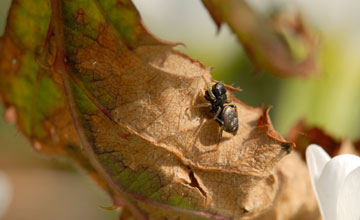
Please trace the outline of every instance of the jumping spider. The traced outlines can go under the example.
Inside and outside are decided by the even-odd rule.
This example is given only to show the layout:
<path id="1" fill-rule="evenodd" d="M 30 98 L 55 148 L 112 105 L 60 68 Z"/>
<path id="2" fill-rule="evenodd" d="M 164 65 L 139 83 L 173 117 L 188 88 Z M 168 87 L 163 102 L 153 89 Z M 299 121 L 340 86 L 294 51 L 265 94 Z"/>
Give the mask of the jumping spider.
<path id="1" fill-rule="evenodd" d="M 221 139 L 223 131 L 225 131 L 236 135 L 238 128 L 238 118 L 236 105 L 230 104 L 231 100 L 227 98 L 226 92 L 227 92 L 225 87 L 223 83 L 219 82 L 213 83 L 208 84 L 205 94 L 204 98 L 210 102 L 206 103 L 202 103 L 195 106 L 193 106 L 197 108 L 204 107 L 210 107 L 210 112 L 214 117 L 214 118 L 221 128 L 220 135 Z"/>

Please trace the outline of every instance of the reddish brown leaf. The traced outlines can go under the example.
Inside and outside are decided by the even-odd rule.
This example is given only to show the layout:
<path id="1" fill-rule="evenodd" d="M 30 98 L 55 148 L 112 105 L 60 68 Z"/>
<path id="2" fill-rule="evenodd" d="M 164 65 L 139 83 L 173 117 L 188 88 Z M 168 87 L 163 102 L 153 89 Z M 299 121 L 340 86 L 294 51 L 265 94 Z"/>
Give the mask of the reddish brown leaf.
<path id="1" fill-rule="evenodd" d="M 249 57 L 253 62 L 256 69 L 264 69 L 270 71 L 271 73 L 283 76 L 307 76 L 317 72 L 316 53 L 317 49 L 316 40 L 310 33 L 299 14 L 276 14 L 267 17 L 254 11 L 244 0 L 201 0 L 208 10 L 218 28 L 220 28 L 222 23 L 227 23 L 236 35 L 243 46 Z M 303 51 L 300 56 L 299 51 Z"/>
<path id="2" fill-rule="evenodd" d="M 342 142 L 337 140 L 328 134 L 320 128 L 316 127 L 311 127 L 307 126 L 304 120 L 300 120 L 296 125 L 292 127 L 287 136 L 287 139 L 293 142 L 295 142 L 296 146 L 296 150 L 301 154 L 304 159 L 305 157 L 305 151 L 307 146 L 311 144 L 316 144 L 324 148 L 325 151 L 332 157 L 338 154 Z"/>

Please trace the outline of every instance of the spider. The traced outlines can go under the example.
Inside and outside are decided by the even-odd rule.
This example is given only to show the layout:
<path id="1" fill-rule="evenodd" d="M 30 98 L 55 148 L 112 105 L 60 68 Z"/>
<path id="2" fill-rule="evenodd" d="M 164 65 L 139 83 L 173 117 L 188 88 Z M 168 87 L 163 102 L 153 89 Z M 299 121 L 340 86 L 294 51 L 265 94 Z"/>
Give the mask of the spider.
<path id="1" fill-rule="evenodd" d="M 208 84 L 205 94 L 204 98 L 209 102 L 196 105 L 195 108 L 206 107 L 210 107 L 210 112 L 214 117 L 215 121 L 218 123 L 221 128 L 220 135 L 220 140 L 224 131 L 231 133 L 234 135 L 236 135 L 238 128 L 238 118 L 236 105 L 231 104 L 231 100 L 227 98 L 226 92 L 227 92 L 225 87 L 223 83 L 218 82 L 216 83 L 212 83 Z"/>

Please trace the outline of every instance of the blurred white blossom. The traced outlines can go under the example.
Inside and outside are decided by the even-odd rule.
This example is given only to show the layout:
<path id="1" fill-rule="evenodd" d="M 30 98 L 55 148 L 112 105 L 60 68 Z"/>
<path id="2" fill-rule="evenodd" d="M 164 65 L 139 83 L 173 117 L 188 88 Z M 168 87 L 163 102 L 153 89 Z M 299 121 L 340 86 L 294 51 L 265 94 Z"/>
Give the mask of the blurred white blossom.
<path id="1" fill-rule="evenodd" d="M 309 168 L 312 182 L 316 195 L 321 214 L 324 220 L 360 220 L 360 157 L 354 155 L 344 154 L 331 158 L 320 146 L 312 144 L 307 147 L 306 154 L 306 159 L 308 167 Z"/>
<path id="2" fill-rule="evenodd" d="M 13 192 L 12 186 L 8 177 L 5 173 L 0 171 L 0 219 L 3 217 L 9 206 L 12 198 Z"/>

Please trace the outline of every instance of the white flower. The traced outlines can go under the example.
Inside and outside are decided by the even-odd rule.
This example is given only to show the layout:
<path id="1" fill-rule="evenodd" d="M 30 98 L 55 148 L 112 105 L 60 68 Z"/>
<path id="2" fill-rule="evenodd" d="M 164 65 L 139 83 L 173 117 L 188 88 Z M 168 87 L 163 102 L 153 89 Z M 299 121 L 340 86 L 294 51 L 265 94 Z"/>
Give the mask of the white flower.
<path id="1" fill-rule="evenodd" d="M 353 155 L 346 154 L 337 156 L 331 159 L 329 156 L 320 146 L 312 144 L 306 150 L 306 159 L 310 172 L 312 184 L 314 188 L 321 214 L 324 220 L 360 220 L 360 157 Z"/>
<path id="2" fill-rule="evenodd" d="M 4 173 L 0 171 L 0 219 L 2 218 L 10 204 L 12 197 L 13 192 L 11 183 L 10 182 L 8 176 Z"/>

